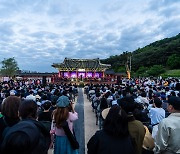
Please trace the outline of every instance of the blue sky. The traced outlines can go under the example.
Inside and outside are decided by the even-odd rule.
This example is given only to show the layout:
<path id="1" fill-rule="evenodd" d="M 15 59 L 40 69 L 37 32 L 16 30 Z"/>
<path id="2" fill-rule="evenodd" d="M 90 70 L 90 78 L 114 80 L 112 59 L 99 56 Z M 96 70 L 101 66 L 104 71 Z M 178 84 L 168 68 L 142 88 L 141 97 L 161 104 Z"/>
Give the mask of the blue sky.
<path id="1" fill-rule="evenodd" d="M 125 51 L 133 51 L 157 40 L 177 35 L 180 31 L 180 0 L 0 0 L 0 62 L 5 58 L 15 57 L 16 60 L 21 70 L 26 70 L 42 72 L 55 72 L 58 71 L 50 66 L 54 63 L 62 63 L 65 57 L 72 58 L 107 58 L 112 55 L 118 55 Z"/>

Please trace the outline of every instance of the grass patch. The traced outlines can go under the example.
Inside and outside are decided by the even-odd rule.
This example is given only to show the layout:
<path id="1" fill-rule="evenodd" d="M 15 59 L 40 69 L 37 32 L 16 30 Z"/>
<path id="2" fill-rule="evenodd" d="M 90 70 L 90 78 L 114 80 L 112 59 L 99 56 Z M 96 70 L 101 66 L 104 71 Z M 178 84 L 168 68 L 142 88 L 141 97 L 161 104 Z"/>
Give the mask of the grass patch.
<path id="1" fill-rule="evenodd" d="M 168 70 L 164 73 L 160 76 L 167 78 L 168 77 L 180 77 L 180 69 L 175 69 L 177 70 Z"/>

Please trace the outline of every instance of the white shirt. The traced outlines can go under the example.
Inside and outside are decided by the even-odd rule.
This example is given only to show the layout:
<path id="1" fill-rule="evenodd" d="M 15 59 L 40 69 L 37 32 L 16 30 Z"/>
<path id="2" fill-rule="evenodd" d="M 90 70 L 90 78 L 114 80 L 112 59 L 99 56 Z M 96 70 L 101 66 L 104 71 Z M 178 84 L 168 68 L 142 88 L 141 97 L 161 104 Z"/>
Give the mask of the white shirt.
<path id="1" fill-rule="evenodd" d="M 171 113 L 168 117 L 162 120 L 158 126 L 158 132 L 155 138 L 155 153 L 159 153 L 158 154 L 162 152 L 162 153 L 168 151 L 170 153 L 180 153 L 180 119 L 180 113 Z"/>
<path id="2" fill-rule="evenodd" d="M 31 94 L 27 96 L 26 95 L 26 99 L 30 99 L 34 101 L 36 101 L 36 97 Z"/>
<path id="3" fill-rule="evenodd" d="M 162 108 L 151 108 L 149 112 L 149 116 L 151 120 L 151 124 L 153 124 L 151 125 L 159 123 L 161 120 L 165 118 L 165 110 Z"/>

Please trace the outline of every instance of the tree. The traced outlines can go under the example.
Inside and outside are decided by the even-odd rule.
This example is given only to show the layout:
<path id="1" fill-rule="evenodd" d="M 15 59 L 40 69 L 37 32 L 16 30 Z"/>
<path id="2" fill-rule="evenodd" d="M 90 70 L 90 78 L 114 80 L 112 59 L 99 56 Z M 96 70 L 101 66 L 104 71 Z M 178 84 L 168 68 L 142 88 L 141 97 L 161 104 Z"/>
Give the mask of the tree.
<path id="1" fill-rule="evenodd" d="M 143 76 L 143 77 L 147 76 L 147 73 L 146 73 L 148 69 L 147 67 L 142 66 L 140 67 L 139 68 L 136 72 L 136 76 Z"/>
<path id="2" fill-rule="evenodd" d="M 165 70 L 163 66 L 161 65 L 155 65 L 151 67 L 150 68 L 147 72 L 148 76 L 157 76 L 165 72 Z"/>
<path id="3" fill-rule="evenodd" d="M 126 72 L 126 70 L 125 66 L 120 66 L 113 69 L 115 70 L 113 71 L 118 72 Z"/>
<path id="4" fill-rule="evenodd" d="M 170 56 L 167 61 L 167 66 L 171 68 L 172 69 L 179 69 L 180 67 L 180 56 L 176 54 L 174 54 Z"/>
<path id="5" fill-rule="evenodd" d="M 10 77 L 14 77 L 14 76 L 17 72 L 19 69 L 18 65 L 14 57 L 13 58 L 3 59 L 5 60 L 1 61 L 2 66 L 0 70 L 1 74 L 4 76 Z"/>

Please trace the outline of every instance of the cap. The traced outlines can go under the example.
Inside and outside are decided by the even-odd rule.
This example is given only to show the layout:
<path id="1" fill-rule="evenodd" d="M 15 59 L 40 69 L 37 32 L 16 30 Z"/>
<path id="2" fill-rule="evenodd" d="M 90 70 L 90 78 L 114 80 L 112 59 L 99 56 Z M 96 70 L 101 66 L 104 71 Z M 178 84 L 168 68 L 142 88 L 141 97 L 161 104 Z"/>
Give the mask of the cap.
<path id="1" fill-rule="evenodd" d="M 60 96 L 57 101 L 57 107 L 65 107 L 69 106 L 70 102 L 69 98 L 68 97 L 63 95 L 64 96 Z"/>
<path id="2" fill-rule="evenodd" d="M 110 108 L 107 108 L 102 111 L 102 115 L 103 119 L 107 119 L 106 118 L 109 112 Z"/>

